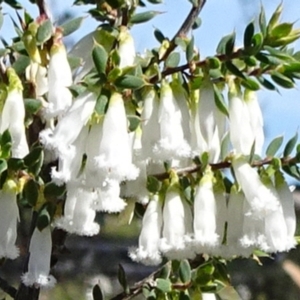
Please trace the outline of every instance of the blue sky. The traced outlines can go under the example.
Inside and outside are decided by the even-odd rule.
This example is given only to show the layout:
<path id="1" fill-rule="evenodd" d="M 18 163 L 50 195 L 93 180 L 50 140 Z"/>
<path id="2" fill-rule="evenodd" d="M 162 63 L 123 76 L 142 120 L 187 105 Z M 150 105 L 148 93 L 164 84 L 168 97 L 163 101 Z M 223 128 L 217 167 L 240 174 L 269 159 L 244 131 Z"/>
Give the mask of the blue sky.
<path id="1" fill-rule="evenodd" d="M 265 0 L 208 0 L 201 14 L 202 23 L 201 27 L 194 32 L 195 38 L 195 44 L 199 47 L 202 58 L 215 53 L 215 49 L 221 37 L 234 31 L 237 33 L 237 46 L 242 45 L 243 34 L 244 28 L 251 20 L 256 19 L 259 13 L 261 4 L 264 5 L 268 18 L 280 2 L 279 1 Z M 299 127 L 300 123 L 300 85 L 298 84 L 296 89 L 290 90 L 280 89 L 280 94 L 275 92 L 265 91 L 259 92 L 259 98 L 263 111 L 265 123 L 265 131 L 267 138 L 266 144 L 268 144 L 271 138 L 279 135 L 284 134 L 286 141 L 295 134 Z M 172 37 L 190 9 L 190 3 L 186 0 L 165 0 L 162 5 L 149 5 L 148 8 L 165 12 L 148 23 L 134 27 L 132 32 L 135 37 L 137 50 L 142 52 L 147 48 L 151 48 L 157 46 L 158 44 L 153 35 L 154 28 L 158 28 L 162 30 L 165 36 Z M 53 11 L 55 16 L 59 16 L 60 12 L 66 9 L 70 9 L 75 16 L 81 15 L 88 9 L 85 7 L 76 7 L 72 6 L 73 0 L 52 0 L 48 2 Z M 298 20 L 300 13 L 300 6 L 297 0 L 285 0 L 282 20 L 294 22 Z M 71 37 L 74 41 L 84 34 L 95 29 L 96 23 L 89 18 L 87 18 L 79 32 Z M 5 36 L 12 32 L 12 24 L 6 17 L 4 26 L 1 30 L 1 34 Z M 26 1 L 20 1 L 34 16 L 38 14 L 35 6 Z M 3 11 L 13 15 L 15 14 L 12 10 L 8 11 L 6 6 Z M 300 42 L 296 42 L 294 47 L 300 50 Z M 300 27 L 300 21 L 295 23 Z"/>

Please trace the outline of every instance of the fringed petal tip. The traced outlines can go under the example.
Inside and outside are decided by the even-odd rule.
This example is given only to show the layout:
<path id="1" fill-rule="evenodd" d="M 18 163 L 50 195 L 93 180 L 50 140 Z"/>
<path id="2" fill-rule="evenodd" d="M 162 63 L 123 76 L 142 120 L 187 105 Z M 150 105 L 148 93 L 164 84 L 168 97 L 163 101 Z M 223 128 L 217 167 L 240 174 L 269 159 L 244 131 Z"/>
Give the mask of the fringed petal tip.
<path id="1" fill-rule="evenodd" d="M 96 201 L 92 204 L 91 208 L 97 211 L 101 211 L 109 213 L 118 213 L 122 211 L 123 211 L 127 204 L 124 200 L 118 197 L 117 199 L 117 197 L 112 199 L 111 198 L 101 199 Z"/>
<path id="2" fill-rule="evenodd" d="M 62 229 L 66 231 L 71 234 L 76 234 L 82 236 L 93 236 L 98 234 L 100 230 L 100 225 L 94 222 L 92 222 L 87 225 L 86 223 L 83 227 L 81 224 L 75 224 L 75 222 L 65 217 L 61 217 L 57 219 L 56 218 L 55 224 L 54 222 L 55 227 Z"/>
<path id="3" fill-rule="evenodd" d="M 55 147 L 55 145 L 53 135 L 53 130 L 49 128 L 42 130 L 39 135 L 39 139 L 42 145 L 44 145 L 45 148 L 49 150 L 53 150 Z"/>
<path id="4" fill-rule="evenodd" d="M 45 275 L 41 274 L 37 276 L 28 272 L 21 276 L 21 279 L 24 285 L 29 286 L 34 286 L 40 288 L 48 289 L 53 288 L 56 283 L 56 279 L 51 275 Z"/>
<path id="5" fill-rule="evenodd" d="M 9 248 L 4 250 L 0 248 L 0 259 L 3 258 L 11 259 L 12 260 L 16 259 L 19 255 L 19 248 L 13 245 L 14 246 L 9 247 Z"/>
<path id="6" fill-rule="evenodd" d="M 131 259 L 136 262 L 141 263 L 147 266 L 155 266 L 159 265 L 162 261 L 162 259 L 161 255 L 159 251 L 154 251 L 153 253 L 149 253 L 149 252 L 143 249 L 143 247 L 135 248 L 134 247 L 129 249 L 128 254 Z"/>
<path id="7" fill-rule="evenodd" d="M 195 237 L 192 242 L 192 246 L 195 252 L 198 253 L 211 253 L 213 252 L 215 248 L 219 246 L 219 235 L 215 234 L 212 234 L 208 237 Z"/>
<path id="8" fill-rule="evenodd" d="M 153 147 L 153 158 L 159 160 L 166 161 L 164 160 L 169 160 L 171 157 L 175 159 L 186 158 L 191 157 L 192 155 L 191 149 L 189 145 L 185 142 L 184 143 L 180 145 L 176 145 L 176 147 L 170 145 L 169 141 L 162 139 Z"/>
<path id="9" fill-rule="evenodd" d="M 70 181 L 71 177 L 71 173 L 69 172 L 65 172 L 57 171 L 55 166 L 51 170 L 51 178 L 54 183 L 58 186 L 62 186 L 63 185 L 69 181 Z"/>
<path id="10" fill-rule="evenodd" d="M 163 255 L 172 260 L 192 259 L 195 258 L 196 254 L 192 246 L 191 239 L 187 236 L 182 239 L 178 240 L 177 239 L 176 245 L 170 244 L 165 237 L 161 239 L 159 244 L 159 248 Z"/>

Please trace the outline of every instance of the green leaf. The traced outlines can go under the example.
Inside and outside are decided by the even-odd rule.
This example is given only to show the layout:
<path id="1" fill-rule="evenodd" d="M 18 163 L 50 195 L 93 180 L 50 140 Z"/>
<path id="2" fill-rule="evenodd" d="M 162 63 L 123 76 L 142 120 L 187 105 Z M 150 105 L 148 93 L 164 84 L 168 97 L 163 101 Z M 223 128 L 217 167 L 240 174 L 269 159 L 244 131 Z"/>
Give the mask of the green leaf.
<path id="1" fill-rule="evenodd" d="M 194 54 L 194 38 L 192 35 L 191 39 L 188 44 L 186 50 L 186 58 L 188 62 L 192 61 Z"/>
<path id="2" fill-rule="evenodd" d="M 1 148 L 5 146 L 5 145 L 9 143 L 10 144 L 12 143 L 12 139 L 9 131 L 8 129 L 6 130 L 2 133 L 0 144 L 1 144 Z"/>
<path id="3" fill-rule="evenodd" d="M 213 86 L 214 90 L 214 95 L 215 103 L 218 109 L 224 114 L 229 117 L 229 113 L 226 105 L 225 102 L 223 94 L 219 91 L 218 87 L 214 84 Z"/>
<path id="4" fill-rule="evenodd" d="M 146 22 L 150 20 L 159 14 L 161 14 L 161 12 L 157 11 L 148 11 L 146 12 L 138 13 L 132 16 L 129 21 L 130 24 L 137 24 Z"/>
<path id="5" fill-rule="evenodd" d="M 39 163 L 43 156 L 43 148 L 40 146 L 33 148 L 23 159 L 26 166 L 29 167 L 34 165 L 38 163 Z"/>
<path id="6" fill-rule="evenodd" d="M 170 280 L 166 279 L 158 278 L 156 280 L 156 289 L 157 289 L 162 292 L 165 293 L 167 293 L 172 291 L 172 286 Z"/>
<path id="7" fill-rule="evenodd" d="M 118 274 L 118 278 L 119 282 L 123 288 L 123 289 L 125 293 L 125 294 L 129 294 L 130 290 L 129 291 L 129 286 L 127 282 L 127 279 L 125 271 L 122 265 L 120 263 L 119 265 Z"/>
<path id="8" fill-rule="evenodd" d="M 154 35 L 155 37 L 158 41 L 159 42 L 161 43 L 166 39 L 162 32 L 158 29 L 156 28 L 154 31 Z"/>
<path id="9" fill-rule="evenodd" d="M 298 140 L 298 132 L 297 132 L 294 137 L 293 137 L 288 141 L 286 145 L 283 153 L 284 157 L 288 157 L 291 154 L 295 147 Z"/>
<path id="10" fill-rule="evenodd" d="M 271 73 L 271 77 L 273 81 L 282 87 L 287 88 L 294 88 L 294 82 L 288 77 L 276 71 L 274 71 Z"/>
<path id="11" fill-rule="evenodd" d="M 22 75 L 25 71 L 27 67 L 30 63 L 31 61 L 29 57 L 25 55 L 19 55 L 17 59 L 13 64 L 12 66 L 18 75 Z"/>
<path id="12" fill-rule="evenodd" d="M 234 50 L 235 40 L 236 37 L 235 32 L 231 34 L 226 42 L 225 47 L 225 54 L 227 55 L 231 55 Z"/>
<path id="13" fill-rule="evenodd" d="M 73 19 L 72 19 L 66 22 L 60 26 L 63 32 L 63 35 L 66 36 L 70 35 L 71 34 L 77 30 L 79 29 L 82 24 L 85 17 L 78 17 Z"/>
<path id="14" fill-rule="evenodd" d="M 297 179 L 298 180 L 300 180 L 300 171 L 297 165 L 285 165 L 281 167 L 283 168 L 282 169 L 289 175 Z"/>
<path id="15" fill-rule="evenodd" d="M 18 171 L 24 169 L 25 167 L 23 159 L 13 158 L 9 158 L 7 162 L 7 166 L 9 170 L 14 171 Z"/>
<path id="16" fill-rule="evenodd" d="M 49 199 L 54 198 L 60 197 L 61 196 L 65 193 L 66 189 L 65 185 L 58 186 L 53 182 L 47 182 L 49 183 L 45 184 L 44 191 L 44 195 L 46 199 L 49 198 Z"/>
<path id="17" fill-rule="evenodd" d="M 132 132 L 136 130 L 140 123 L 141 122 L 140 117 L 134 115 L 130 115 L 128 116 L 127 117 L 127 118 L 129 122 L 129 131 Z"/>
<path id="18" fill-rule="evenodd" d="M 161 187 L 161 182 L 155 177 L 150 175 L 150 176 L 147 177 L 147 188 L 149 192 L 154 193 L 155 193 L 159 191 Z"/>
<path id="19" fill-rule="evenodd" d="M 180 61 L 180 54 L 177 52 L 172 52 L 168 57 L 165 63 L 166 67 L 168 68 L 172 68 L 177 67 Z"/>
<path id="20" fill-rule="evenodd" d="M 216 57 L 209 57 L 205 60 L 207 60 L 207 63 L 210 70 L 213 69 L 219 69 L 221 65 L 221 64 L 220 60 Z"/>
<path id="21" fill-rule="evenodd" d="M 0 159 L 0 174 L 1 174 L 5 171 L 7 170 L 7 164 L 6 160 L 2 159 Z"/>
<path id="22" fill-rule="evenodd" d="M 169 278 L 170 275 L 172 270 L 171 265 L 170 263 L 166 263 L 162 268 L 160 272 L 158 277 L 161 278 L 165 279 Z"/>
<path id="23" fill-rule="evenodd" d="M 26 111 L 27 112 L 31 114 L 36 114 L 42 106 L 42 104 L 40 100 L 39 99 L 25 98 L 24 101 L 24 103 Z"/>
<path id="24" fill-rule="evenodd" d="M 106 114 L 105 113 L 108 107 L 109 99 L 109 95 L 108 95 L 104 93 L 97 98 L 96 106 L 95 107 L 95 111 L 100 115 Z"/>
<path id="25" fill-rule="evenodd" d="M 15 0 L 5 0 L 3 1 L 12 7 L 12 8 L 17 9 L 23 9 L 22 5 L 17 1 Z"/>
<path id="26" fill-rule="evenodd" d="M 131 75 L 125 75 L 116 79 L 114 83 L 117 87 L 125 89 L 138 89 L 144 86 L 145 85 L 145 81 L 140 77 L 138 77 Z"/>
<path id="27" fill-rule="evenodd" d="M 228 62 L 225 62 L 225 65 L 228 70 L 234 75 L 243 79 L 245 79 L 245 75 L 230 61 L 226 61 Z"/>
<path id="28" fill-rule="evenodd" d="M 106 68 L 108 57 L 108 55 L 104 47 L 99 44 L 95 44 L 92 53 L 93 60 L 97 71 L 100 74 L 105 74 L 106 72 Z"/>
<path id="29" fill-rule="evenodd" d="M 53 203 L 47 202 L 41 209 L 39 212 L 39 214 L 37 220 L 37 228 L 41 231 L 45 228 L 50 225 L 56 209 L 55 205 Z"/>
<path id="30" fill-rule="evenodd" d="M 275 138 L 274 138 L 271 142 L 267 148 L 266 152 L 266 156 L 269 157 L 274 157 L 277 152 L 281 146 L 283 142 L 283 136 L 279 136 Z"/>
<path id="31" fill-rule="evenodd" d="M 186 284 L 190 282 L 191 280 L 191 268 L 189 263 L 188 260 L 183 260 L 180 262 L 179 271 L 179 277 L 182 282 L 182 283 Z"/>
<path id="32" fill-rule="evenodd" d="M 33 180 L 31 179 L 25 184 L 23 192 L 25 197 L 30 205 L 34 207 L 36 204 L 38 200 L 39 192 L 39 187 L 37 183 Z"/>
<path id="33" fill-rule="evenodd" d="M 250 90 L 257 91 L 260 89 L 260 85 L 256 80 L 251 78 L 247 76 L 245 76 L 246 78 L 242 80 L 241 81 L 241 85 Z"/>
<path id="34" fill-rule="evenodd" d="M 248 24 L 245 30 L 244 35 L 244 48 L 250 47 L 252 44 L 252 38 L 254 34 L 255 29 L 254 22 L 252 22 Z"/>
<path id="35" fill-rule="evenodd" d="M 261 85 L 270 90 L 276 90 L 276 89 L 275 85 L 268 80 L 262 76 L 257 76 L 259 77 L 256 77 L 258 81 L 259 81 Z"/>
<path id="36" fill-rule="evenodd" d="M 104 299 L 101 288 L 100 288 L 99 284 L 96 284 L 93 288 L 92 295 L 93 293 L 93 300 L 104 300 Z"/>
<path id="37" fill-rule="evenodd" d="M 51 20 L 50 21 L 49 19 L 42 23 L 42 25 L 38 28 L 37 32 L 36 37 L 37 42 L 42 44 L 43 43 L 50 39 L 52 35 L 53 31 L 53 26 Z"/>
<path id="38" fill-rule="evenodd" d="M 259 25 L 261 32 L 263 36 L 266 36 L 267 30 L 267 25 L 265 12 L 263 6 L 261 6 L 261 9 L 259 17 Z"/>
<path id="39" fill-rule="evenodd" d="M 272 37 L 273 38 L 280 38 L 288 36 L 291 32 L 293 28 L 293 23 L 282 23 L 273 28 L 270 34 Z"/>
<path id="40" fill-rule="evenodd" d="M 267 32 L 270 33 L 272 29 L 276 26 L 277 26 L 279 19 L 282 13 L 283 7 L 282 3 L 280 3 L 273 14 L 272 15 L 269 22 L 267 26 Z"/>
<path id="41" fill-rule="evenodd" d="M 197 17 L 194 22 L 192 26 L 192 29 L 195 30 L 199 28 L 201 26 L 202 22 L 201 18 L 199 17 Z"/>

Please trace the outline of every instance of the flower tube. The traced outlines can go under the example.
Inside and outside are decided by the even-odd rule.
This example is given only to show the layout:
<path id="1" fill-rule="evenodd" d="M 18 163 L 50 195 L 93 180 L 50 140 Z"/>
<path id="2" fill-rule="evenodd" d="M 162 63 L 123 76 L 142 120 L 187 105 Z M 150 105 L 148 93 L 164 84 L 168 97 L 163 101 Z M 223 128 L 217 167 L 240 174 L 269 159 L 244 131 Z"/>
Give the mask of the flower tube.
<path id="1" fill-rule="evenodd" d="M 1 222 L 0 231 L 0 259 L 4 257 L 11 259 L 15 259 L 19 254 L 19 249 L 15 245 L 16 240 L 17 236 L 17 223 L 19 219 L 19 210 L 17 204 L 16 193 L 17 186 L 13 180 L 8 180 L 4 185 L 2 190 L 0 192 L 0 218 Z"/>
<path id="2" fill-rule="evenodd" d="M 52 245 L 50 225 L 41 231 L 37 228 L 35 228 L 30 242 L 29 251 L 30 254 L 28 266 L 28 272 L 22 275 L 22 282 L 27 286 L 33 286 L 45 288 L 50 288 L 54 286 L 56 282 L 55 278 L 51 275 L 49 275 L 50 269 L 50 264 Z"/>
<path id="3" fill-rule="evenodd" d="M 28 154 L 29 150 L 26 138 L 24 122 L 25 116 L 25 109 L 24 105 L 22 92 L 23 88 L 20 80 L 13 68 L 8 68 L 7 72 L 9 83 L 7 97 L 4 104 L 3 109 L 1 113 L 0 124 L 0 132 L 1 134 L 8 129 L 10 133 L 12 140 L 12 158 L 22 158 Z"/>
<path id="4" fill-rule="evenodd" d="M 159 243 L 161 236 L 162 226 L 163 222 L 162 211 L 162 203 L 158 195 L 155 195 L 152 200 L 150 200 L 143 218 L 142 229 L 139 238 L 139 247 L 135 249 L 133 248 L 129 250 L 129 255 L 132 260 L 137 262 L 141 262 L 146 265 L 158 265 L 161 261 L 161 255 L 159 249 Z"/>
<path id="5" fill-rule="evenodd" d="M 178 188 L 172 186 L 167 190 L 163 211 L 163 225 L 162 238 L 160 242 L 160 249 L 163 254 L 170 259 L 175 259 L 194 258 L 195 254 L 191 246 L 192 224 L 192 214 L 191 210 L 189 206 L 184 199 L 180 196 L 180 192 L 177 190 Z"/>

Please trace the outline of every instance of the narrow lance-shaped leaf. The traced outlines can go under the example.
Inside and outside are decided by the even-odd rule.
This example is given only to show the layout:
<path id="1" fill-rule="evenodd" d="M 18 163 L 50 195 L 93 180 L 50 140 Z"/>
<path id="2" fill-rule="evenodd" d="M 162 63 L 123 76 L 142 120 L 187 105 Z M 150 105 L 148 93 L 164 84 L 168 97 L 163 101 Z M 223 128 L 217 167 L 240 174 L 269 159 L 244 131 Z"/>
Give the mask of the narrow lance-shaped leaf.
<path id="1" fill-rule="evenodd" d="M 194 52 L 194 36 L 192 36 L 191 39 L 188 44 L 186 50 L 186 58 L 189 63 L 193 58 Z"/>
<path id="2" fill-rule="evenodd" d="M 106 51 L 103 46 L 99 44 L 95 44 L 92 53 L 93 61 L 98 73 L 101 74 L 105 74 L 106 72 L 106 66 L 108 58 L 108 55 Z"/>
<path id="3" fill-rule="evenodd" d="M 250 90 L 255 91 L 256 91 L 260 89 L 260 85 L 256 80 L 249 77 L 250 76 L 245 76 L 245 79 L 241 80 L 241 85 Z"/>
<path id="4" fill-rule="evenodd" d="M 279 136 L 275 138 L 271 141 L 271 142 L 267 148 L 266 152 L 266 156 L 268 157 L 272 157 L 275 156 L 275 155 L 281 146 L 283 142 L 283 136 Z"/>
<path id="5" fill-rule="evenodd" d="M 248 24 L 245 30 L 244 35 L 244 47 L 246 48 L 250 46 L 251 46 L 252 42 L 252 38 L 254 34 L 255 26 L 254 28 L 254 23 L 252 22 Z"/>
<path id="6" fill-rule="evenodd" d="M 226 105 L 224 99 L 223 94 L 221 93 L 216 85 L 213 85 L 214 91 L 214 95 L 215 103 L 219 110 L 227 116 L 229 117 L 229 113 Z"/>
<path id="7" fill-rule="evenodd" d="M 179 277 L 182 282 L 186 284 L 187 283 L 189 283 L 191 279 L 191 268 L 189 263 L 188 260 L 183 260 L 180 262 L 179 271 Z"/>
<path id="8" fill-rule="evenodd" d="M 156 28 L 154 31 L 154 35 L 155 37 L 158 41 L 158 42 L 162 43 L 166 38 L 165 37 L 161 31 L 162 30 L 160 30 Z"/>
<path id="9" fill-rule="evenodd" d="M 39 192 L 38 184 L 33 180 L 31 179 L 25 184 L 24 189 L 24 195 L 28 202 L 31 206 L 35 206 L 38 200 Z"/>
<path id="10" fill-rule="evenodd" d="M 295 136 L 291 138 L 286 145 L 284 151 L 284 157 L 288 157 L 291 154 L 295 147 L 298 140 L 298 132 L 294 135 Z"/>
<path id="11" fill-rule="evenodd" d="M 276 71 L 274 71 L 271 73 L 271 77 L 273 81 L 282 87 L 287 88 L 292 88 L 294 87 L 294 83 L 289 77 L 285 76 L 282 74 Z"/>
<path id="12" fill-rule="evenodd" d="M 150 20 L 159 14 L 161 14 L 161 12 L 157 11 L 148 11 L 146 12 L 138 13 L 132 16 L 130 19 L 129 23 L 133 24 L 137 24 L 146 22 Z"/>
<path id="13" fill-rule="evenodd" d="M 235 38 L 236 37 L 235 32 L 231 34 L 225 45 L 225 54 L 227 55 L 231 55 L 234 50 Z"/>
<path id="14" fill-rule="evenodd" d="M 259 25 L 261 32 L 263 36 L 266 36 L 267 30 L 267 25 L 265 12 L 263 6 L 261 6 L 261 9 L 259 17 Z"/>
<path id="15" fill-rule="evenodd" d="M 165 67 L 172 68 L 177 67 L 180 61 L 180 54 L 178 52 L 174 52 L 170 54 L 167 59 L 165 65 L 167 66 Z"/>
<path id="16" fill-rule="evenodd" d="M 71 34 L 80 28 L 81 24 L 82 24 L 85 17 L 78 17 L 73 19 L 72 19 L 66 22 L 60 26 L 63 31 L 63 35 L 66 36 L 70 35 Z"/>
<path id="17" fill-rule="evenodd" d="M 38 29 L 37 31 L 36 38 L 37 42 L 42 43 L 47 42 L 45 41 L 49 40 L 52 35 L 53 31 L 53 27 L 51 22 L 50 20 L 46 20 Z"/>

